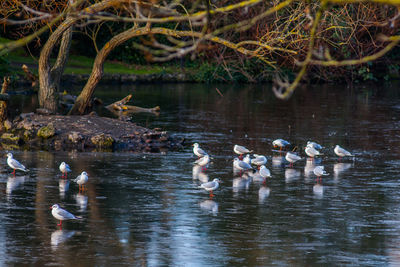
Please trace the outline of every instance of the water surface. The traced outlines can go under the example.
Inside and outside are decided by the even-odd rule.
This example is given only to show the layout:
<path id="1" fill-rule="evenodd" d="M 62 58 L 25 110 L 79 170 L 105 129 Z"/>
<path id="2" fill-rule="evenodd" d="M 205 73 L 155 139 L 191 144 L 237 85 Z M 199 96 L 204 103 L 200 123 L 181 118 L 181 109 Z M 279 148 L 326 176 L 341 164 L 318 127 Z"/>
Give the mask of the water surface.
<path id="1" fill-rule="evenodd" d="M 152 128 L 159 127 L 186 139 L 187 146 L 184 150 L 160 154 L 84 152 L 43 152 L 14 151 L 14 156 L 31 170 L 27 175 L 20 172 L 13 178 L 4 158 L 0 179 L 0 265 L 28 265 L 51 266 L 78 264 L 84 266 L 108 266 L 117 264 L 131 266 L 310 266 L 332 265 L 361 266 L 400 265 L 400 195 L 399 170 L 400 162 L 399 141 L 400 95 L 394 83 L 383 86 L 369 85 L 347 88 L 336 86 L 320 86 L 299 88 L 289 101 L 278 100 L 271 93 L 270 86 L 173 84 L 155 84 L 119 87 L 103 85 L 95 94 L 108 104 L 133 92 L 134 105 L 146 107 L 161 106 L 161 115 L 135 114 L 131 119 L 140 125 Z M 265 184 L 234 175 L 232 165 L 234 144 L 240 144 L 268 157 L 267 167 L 271 170 L 272 178 Z M 324 156 L 315 163 L 303 159 L 291 169 L 280 154 L 272 151 L 271 142 L 278 137 L 296 144 L 304 157 L 303 147 L 309 139 L 324 145 Z M 214 157 L 207 171 L 200 171 L 193 166 L 194 158 L 190 144 L 197 142 Z M 61 231 L 49 208 L 54 202 L 84 219 L 77 222 L 65 222 Z M 223 182 L 212 199 L 197 186 L 202 182 L 219 176 Z M 13 96 L 12 107 L 20 112 L 29 112 L 36 100 L 27 96 Z M 88 191 L 78 193 L 78 186 L 70 180 L 84 170 L 89 174 Z M 357 154 L 355 159 L 338 160 L 332 150 L 337 143 Z M 323 165 L 330 174 L 318 184 L 312 170 L 315 164 Z M 67 181 L 60 180 L 59 164 L 65 160 L 73 170 Z M 224 96 L 219 95 L 215 89 L 219 89 Z"/>

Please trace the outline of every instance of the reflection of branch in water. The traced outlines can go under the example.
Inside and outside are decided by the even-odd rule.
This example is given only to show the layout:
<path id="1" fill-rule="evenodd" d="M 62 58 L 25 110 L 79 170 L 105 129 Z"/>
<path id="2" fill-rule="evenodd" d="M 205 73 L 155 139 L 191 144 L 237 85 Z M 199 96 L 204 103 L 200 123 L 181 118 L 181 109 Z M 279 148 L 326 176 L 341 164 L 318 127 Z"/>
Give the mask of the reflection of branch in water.
<path id="1" fill-rule="evenodd" d="M 159 116 L 160 112 L 160 107 L 158 106 L 151 108 L 144 108 L 136 106 L 126 105 L 123 106 L 127 109 L 121 110 L 116 110 L 112 108 L 108 108 L 108 106 L 107 105 L 107 109 L 111 111 L 111 112 L 119 117 L 122 116 L 126 116 L 137 113 L 151 113 L 157 116 Z"/>

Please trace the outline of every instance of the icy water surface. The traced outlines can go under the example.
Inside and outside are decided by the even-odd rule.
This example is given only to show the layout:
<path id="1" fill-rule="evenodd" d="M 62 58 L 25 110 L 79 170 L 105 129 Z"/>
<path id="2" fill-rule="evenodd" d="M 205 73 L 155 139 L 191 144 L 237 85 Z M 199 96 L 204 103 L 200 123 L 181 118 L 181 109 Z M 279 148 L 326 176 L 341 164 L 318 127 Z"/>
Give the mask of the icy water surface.
<path id="1" fill-rule="evenodd" d="M 0 177 L 0 265 L 20 265 L 57 266 L 61 265 L 98 266 L 124 265 L 131 266 L 350 266 L 400 266 L 400 189 L 399 172 L 400 162 L 399 141 L 400 95 L 397 84 L 382 88 L 372 85 L 352 89 L 321 86 L 298 90 L 290 100 L 285 102 L 275 99 L 268 86 L 172 84 L 158 84 L 123 87 L 103 87 L 95 93 L 108 103 L 133 93 L 134 104 L 146 107 L 161 106 L 161 115 L 139 114 L 131 116 L 138 124 L 152 128 L 159 127 L 167 130 L 172 134 L 186 139 L 187 146 L 184 150 L 160 154 L 138 154 L 127 152 L 36 152 L 14 151 L 14 156 L 31 170 L 27 175 L 17 171 L 17 177 L 12 176 L 4 157 Z M 233 144 L 243 145 L 267 156 L 272 176 L 265 184 L 232 174 Z M 309 139 L 324 145 L 324 156 L 314 163 L 303 159 L 290 168 L 280 154 L 272 151 L 271 142 L 277 138 L 283 138 L 296 145 L 304 158 L 303 148 Z M 193 166 L 195 159 L 190 144 L 197 142 L 213 156 L 212 163 L 205 172 Z M 65 222 L 61 231 L 49 208 L 54 202 L 84 219 L 80 221 Z M 211 200 L 208 193 L 197 186 L 202 182 L 218 177 L 224 181 Z M 86 193 L 79 193 L 77 185 L 70 180 L 84 170 L 90 175 Z M 337 143 L 356 155 L 355 159 L 338 160 L 332 149 Z M 318 184 L 312 171 L 315 164 L 324 166 L 329 174 Z M 65 160 L 73 170 L 66 181 L 60 179 L 59 164 Z M 14 96 L 13 107 L 27 112 L 22 106 L 35 101 L 25 97 Z M 217 94 L 216 87 L 222 92 L 223 96 Z"/>

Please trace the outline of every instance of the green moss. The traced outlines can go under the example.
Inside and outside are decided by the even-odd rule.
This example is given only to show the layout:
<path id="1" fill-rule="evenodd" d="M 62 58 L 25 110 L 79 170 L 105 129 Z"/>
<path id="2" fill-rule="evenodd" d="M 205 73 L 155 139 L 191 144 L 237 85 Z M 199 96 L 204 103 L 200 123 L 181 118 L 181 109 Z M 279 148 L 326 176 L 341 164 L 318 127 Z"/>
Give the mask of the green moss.
<path id="1" fill-rule="evenodd" d="M 19 145 L 15 144 L 6 144 L 2 143 L 2 145 L 1 145 L 3 150 L 11 151 L 13 150 L 17 150 L 21 149 Z"/>
<path id="2" fill-rule="evenodd" d="M 91 142 L 97 147 L 105 148 L 109 148 L 112 147 L 113 143 L 114 143 L 114 139 L 109 135 L 99 134 L 100 135 L 96 135 L 92 137 L 91 138 Z"/>
<path id="3" fill-rule="evenodd" d="M 52 123 L 50 123 L 46 126 L 44 126 L 39 129 L 37 133 L 37 136 L 46 139 L 51 137 L 55 135 L 55 129 Z"/>
<path id="4" fill-rule="evenodd" d="M 13 143 L 18 143 L 20 141 L 20 137 L 15 135 L 11 133 L 3 133 L 0 138 L 6 141 Z"/>
<path id="5" fill-rule="evenodd" d="M 10 121 L 9 120 L 6 120 L 3 122 L 3 126 L 6 131 L 9 131 L 12 127 L 12 125 Z"/>
<path id="6" fill-rule="evenodd" d="M 24 138 L 27 140 L 33 137 L 34 136 L 34 132 L 30 130 L 25 130 L 23 134 Z"/>

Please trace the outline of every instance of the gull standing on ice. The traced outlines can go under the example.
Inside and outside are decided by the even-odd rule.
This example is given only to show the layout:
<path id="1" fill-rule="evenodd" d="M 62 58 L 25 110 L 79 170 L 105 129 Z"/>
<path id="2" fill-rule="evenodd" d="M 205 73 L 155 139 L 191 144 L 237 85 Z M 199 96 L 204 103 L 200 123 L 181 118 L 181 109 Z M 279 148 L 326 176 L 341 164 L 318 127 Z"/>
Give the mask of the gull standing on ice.
<path id="1" fill-rule="evenodd" d="M 307 146 L 310 146 L 314 148 L 315 149 L 320 150 L 324 148 L 319 144 L 315 142 L 309 141 L 307 142 Z"/>
<path id="2" fill-rule="evenodd" d="M 234 145 L 234 148 L 233 149 L 235 153 L 239 155 L 239 159 L 243 159 L 243 154 L 247 154 L 252 152 L 252 151 L 243 146 L 238 145 Z"/>
<path id="3" fill-rule="evenodd" d="M 305 148 L 305 153 L 312 159 L 316 156 L 323 155 L 320 152 L 311 145 L 310 144 L 306 144 L 308 145 Z"/>
<path id="4" fill-rule="evenodd" d="M 280 148 L 280 152 L 283 148 L 284 147 L 288 145 L 290 145 L 290 142 L 287 141 L 282 139 L 277 139 L 273 141 L 272 144 L 274 148 L 280 147 L 278 148 Z"/>
<path id="5" fill-rule="evenodd" d="M 334 149 L 335 154 L 340 157 L 338 158 L 341 159 L 343 157 L 347 156 L 354 157 L 354 155 L 353 155 L 348 151 L 338 145 L 336 145 Z"/>
<path id="6" fill-rule="evenodd" d="M 72 181 L 76 182 L 79 186 L 79 191 L 84 191 L 85 189 L 85 184 L 88 180 L 88 177 L 87 172 L 83 171 L 80 175 L 76 177 L 77 178 Z"/>
<path id="7" fill-rule="evenodd" d="M 221 183 L 221 180 L 219 178 L 215 178 L 213 181 L 204 183 L 199 186 L 199 188 L 201 188 L 205 189 L 205 190 L 210 192 L 210 197 L 214 197 L 213 192 L 214 191 L 219 187 L 219 183 Z"/>
<path id="8" fill-rule="evenodd" d="M 198 143 L 194 143 L 193 146 L 193 153 L 200 158 L 205 156 L 208 155 L 202 148 L 201 149 Z"/>
<path id="9" fill-rule="evenodd" d="M 285 158 L 290 164 L 290 167 L 293 167 L 293 163 L 294 163 L 302 158 L 296 154 L 291 152 L 287 152 Z"/>
<path id="10" fill-rule="evenodd" d="M 15 177 L 15 172 L 17 169 L 25 172 L 29 171 L 25 166 L 20 163 L 20 162 L 13 158 L 13 154 L 12 153 L 8 153 L 7 156 L 7 162 L 8 166 L 12 168 L 13 169 L 13 173 Z"/>
<path id="11" fill-rule="evenodd" d="M 70 172 L 71 172 L 70 166 L 64 162 L 62 162 L 59 167 L 59 169 L 62 173 L 62 177 L 61 175 L 62 178 L 67 178 L 67 173 Z"/>
<path id="12" fill-rule="evenodd" d="M 62 221 L 65 220 L 78 220 L 82 218 L 78 217 L 77 217 L 69 212 L 61 208 L 60 208 L 58 204 L 55 204 L 49 208 L 52 209 L 52 213 L 53 217 L 60 221 L 57 225 L 58 226 L 62 227 Z"/>
<path id="13" fill-rule="evenodd" d="M 241 171 L 245 171 L 253 169 L 250 164 L 249 164 L 245 162 L 240 160 L 239 158 L 235 158 L 234 161 L 234 168 L 235 168 Z"/>
<path id="14" fill-rule="evenodd" d="M 313 171 L 314 173 L 317 177 L 317 179 L 321 180 L 322 178 L 320 177 L 330 175 L 324 170 L 324 166 L 318 166 L 316 167 L 315 167 Z"/>
<path id="15" fill-rule="evenodd" d="M 196 164 L 202 167 L 203 168 L 201 169 L 206 168 L 207 164 L 210 162 L 210 158 L 209 155 L 205 155 L 205 156 L 200 158 L 194 162 Z"/>
<path id="16" fill-rule="evenodd" d="M 266 178 L 271 176 L 270 170 L 263 165 L 261 165 L 259 171 L 253 176 L 253 180 L 263 182 L 265 185 L 266 181 Z"/>
<path id="17" fill-rule="evenodd" d="M 266 157 L 262 155 L 254 154 L 255 158 L 251 160 L 251 164 L 257 165 L 259 168 L 262 164 L 263 165 L 267 163 L 267 159 Z"/>
<path id="18" fill-rule="evenodd" d="M 248 154 L 244 157 L 243 161 L 248 164 L 251 164 L 251 161 L 250 154 Z"/>
<path id="19" fill-rule="evenodd" d="M 262 165 L 260 168 L 259 173 L 264 179 L 268 177 L 271 177 L 271 174 L 269 169 L 267 168 L 265 167 L 267 166 Z"/>

